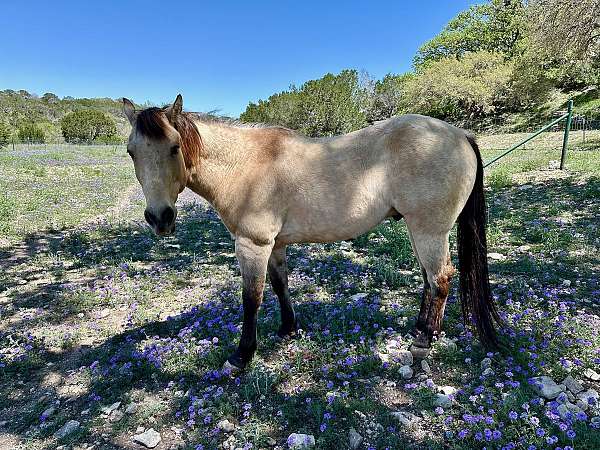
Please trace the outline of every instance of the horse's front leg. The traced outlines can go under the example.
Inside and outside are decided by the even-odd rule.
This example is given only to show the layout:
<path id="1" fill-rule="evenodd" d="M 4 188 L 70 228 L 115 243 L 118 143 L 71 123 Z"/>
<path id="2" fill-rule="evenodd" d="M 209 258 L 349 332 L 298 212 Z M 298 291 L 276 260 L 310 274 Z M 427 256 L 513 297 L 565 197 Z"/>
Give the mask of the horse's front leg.
<path id="1" fill-rule="evenodd" d="M 235 369 L 243 369 L 251 360 L 257 347 L 257 322 L 258 310 L 262 301 L 267 265 L 273 244 L 257 244 L 250 239 L 238 236 L 235 243 L 236 255 L 239 262 L 243 283 L 242 295 L 243 301 L 243 321 L 242 332 L 238 348 L 228 359 L 225 366 L 231 365 Z"/>
<path id="2" fill-rule="evenodd" d="M 273 249 L 268 263 L 268 273 L 273 290 L 277 296 L 279 301 L 281 314 L 281 325 L 277 333 L 280 338 L 292 335 L 297 331 L 297 325 L 295 312 L 291 300 L 288 288 L 288 278 L 286 258 L 286 246 Z"/>

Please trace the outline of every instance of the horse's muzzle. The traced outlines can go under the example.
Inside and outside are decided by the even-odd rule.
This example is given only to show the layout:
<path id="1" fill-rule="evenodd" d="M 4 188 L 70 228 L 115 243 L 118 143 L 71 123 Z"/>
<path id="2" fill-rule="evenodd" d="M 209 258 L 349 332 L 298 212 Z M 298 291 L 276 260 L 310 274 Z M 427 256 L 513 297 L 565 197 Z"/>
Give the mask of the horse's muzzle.
<path id="1" fill-rule="evenodd" d="M 150 209 L 145 209 L 144 216 L 147 222 L 154 231 L 156 235 L 160 236 L 164 236 L 172 234 L 175 228 L 176 211 L 172 207 L 167 207 L 162 210 L 159 216 L 155 215 Z"/>

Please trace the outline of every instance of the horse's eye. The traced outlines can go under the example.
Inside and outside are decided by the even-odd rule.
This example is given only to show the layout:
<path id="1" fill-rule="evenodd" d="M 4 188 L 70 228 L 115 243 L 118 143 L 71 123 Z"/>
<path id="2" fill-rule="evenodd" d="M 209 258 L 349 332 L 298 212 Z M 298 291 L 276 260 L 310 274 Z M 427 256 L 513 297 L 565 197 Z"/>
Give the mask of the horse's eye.
<path id="1" fill-rule="evenodd" d="M 175 145 L 171 147 L 171 155 L 174 156 L 178 153 L 180 147 L 178 146 L 180 145 Z"/>

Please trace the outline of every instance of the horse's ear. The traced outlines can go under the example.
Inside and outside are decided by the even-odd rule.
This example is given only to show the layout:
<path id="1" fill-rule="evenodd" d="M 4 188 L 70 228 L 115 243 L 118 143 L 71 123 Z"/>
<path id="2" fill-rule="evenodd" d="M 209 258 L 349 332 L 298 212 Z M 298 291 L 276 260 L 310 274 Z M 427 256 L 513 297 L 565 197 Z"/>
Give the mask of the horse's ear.
<path id="1" fill-rule="evenodd" d="M 131 125 L 133 125 L 136 119 L 136 115 L 135 108 L 134 104 L 129 99 L 125 98 L 123 98 L 123 111 L 126 116 L 128 119 Z"/>
<path id="2" fill-rule="evenodd" d="M 175 123 L 178 117 L 182 112 L 183 104 L 183 100 L 181 94 L 178 94 L 172 106 L 168 109 L 167 114 L 168 118 L 171 123 Z"/>

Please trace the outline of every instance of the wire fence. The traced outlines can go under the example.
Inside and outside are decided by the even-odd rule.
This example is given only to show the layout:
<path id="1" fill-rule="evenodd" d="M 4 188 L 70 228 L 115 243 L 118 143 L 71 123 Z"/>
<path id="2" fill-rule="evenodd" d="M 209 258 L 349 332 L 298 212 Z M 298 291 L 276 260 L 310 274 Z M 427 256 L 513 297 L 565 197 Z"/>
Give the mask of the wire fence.
<path id="1" fill-rule="evenodd" d="M 536 129 L 524 128 L 518 132 L 492 133 L 487 134 L 483 132 L 479 134 L 479 143 L 485 162 L 484 167 L 492 166 L 492 172 L 507 170 L 514 172 L 527 172 L 532 170 L 557 169 L 564 169 L 567 158 L 567 151 L 588 150 L 596 151 L 600 150 L 600 120 L 593 119 L 580 115 L 575 116 L 572 112 L 573 106 L 573 101 L 569 99 L 567 111 L 558 111 L 553 114 L 553 120 L 544 124 Z"/>

